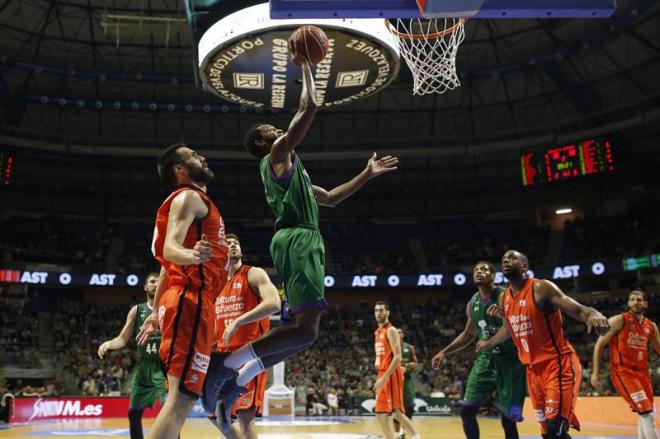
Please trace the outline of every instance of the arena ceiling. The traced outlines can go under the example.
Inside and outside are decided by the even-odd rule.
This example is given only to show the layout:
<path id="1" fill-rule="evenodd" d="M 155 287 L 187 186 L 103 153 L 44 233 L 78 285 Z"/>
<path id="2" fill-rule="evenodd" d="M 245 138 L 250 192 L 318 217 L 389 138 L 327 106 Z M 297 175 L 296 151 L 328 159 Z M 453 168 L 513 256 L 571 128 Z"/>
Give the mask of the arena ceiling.
<path id="1" fill-rule="evenodd" d="M 320 112 L 307 144 L 310 158 L 339 159 L 364 156 L 364 151 L 386 146 L 400 154 L 438 155 L 515 148 L 640 129 L 656 131 L 652 122 L 659 120 L 660 64 L 660 2 L 649 0 L 620 0 L 614 17 L 604 20 L 471 20 L 466 27 L 466 40 L 460 48 L 458 66 L 463 86 L 443 95 L 411 97 L 411 75 L 404 67 L 398 79 L 382 93 L 354 104 Z M 262 118 L 286 125 L 292 115 L 288 112 L 258 112 L 225 102 L 198 87 L 194 75 L 194 49 L 183 0 L 5 0 L 0 2 L 0 100 L 3 104 L 0 141 L 14 146 L 90 153 L 152 155 L 165 145 L 182 140 L 211 152 L 211 157 L 245 157 L 240 142 L 245 129 Z"/>

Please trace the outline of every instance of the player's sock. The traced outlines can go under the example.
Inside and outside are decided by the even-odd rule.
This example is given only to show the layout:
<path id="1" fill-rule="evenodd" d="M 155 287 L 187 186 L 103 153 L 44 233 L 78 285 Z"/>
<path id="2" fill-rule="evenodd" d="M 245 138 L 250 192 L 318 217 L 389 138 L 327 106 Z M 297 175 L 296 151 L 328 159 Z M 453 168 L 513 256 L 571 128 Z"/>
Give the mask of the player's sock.
<path id="1" fill-rule="evenodd" d="M 638 436 L 639 439 L 644 439 L 644 432 L 643 432 L 641 416 L 638 416 L 638 422 L 637 426 Z"/>
<path id="2" fill-rule="evenodd" d="M 257 358 L 250 342 L 230 354 L 224 361 L 223 363 L 225 367 L 235 370 L 242 366 L 251 360 Z"/>
<path id="3" fill-rule="evenodd" d="M 260 373 L 265 370 L 260 358 L 256 358 L 249 361 L 240 369 L 239 374 L 237 378 L 237 384 L 240 386 L 244 386 Z"/>
<path id="4" fill-rule="evenodd" d="M 646 413 L 639 416 L 640 421 L 644 439 L 659 439 L 655 431 L 655 421 L 654 417 L 652 413 Z"/>
<path id="5" fill-rule="evenodd" d="M 462 421 L 463 429 L 467 439 L 479 439 L 480 435 L 479 429 L 476 417 L 478 412 L 478 407 L 467 406 L 465 405 L 460 408 L 460 414 Z"/>
<path id="6" fill-rule="evenodd" d="M 516 422 L 509 419 L 502 415 L 501 420 L 502 427 L 505 433 L 505 439 L 519 439 L 519 436 Z"/>
<path id="7" fill-rule="evenodd" d="M 142 421 L 142 417 L 144 409 L 136 408 L 130 408 L 128 415 L 129 421 L 130 439 L 143 439 Z"/>

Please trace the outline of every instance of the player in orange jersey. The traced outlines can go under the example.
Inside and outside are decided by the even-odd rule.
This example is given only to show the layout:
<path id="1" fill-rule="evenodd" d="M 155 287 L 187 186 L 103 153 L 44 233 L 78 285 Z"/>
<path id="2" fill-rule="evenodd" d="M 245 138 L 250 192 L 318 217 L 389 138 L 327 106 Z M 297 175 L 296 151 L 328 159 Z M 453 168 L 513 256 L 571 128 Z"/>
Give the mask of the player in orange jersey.
<path id="1" fill-rule="evenodd" d="M 242 250 L 238 237 L 233 234 L 227 234 L 230 266 L 227 283 L 216 300 L 216 332 L 218 337 L 217 352 L 213 352 L 202 399 L 204 407 L 208 413 L 215 413 L 208 417 L 220 428 L 216 423 L 217 417 L 225 414 L 218 403 L 218 391 L 222 382 L 220 376 L 224 360 L 230 353 L 261 336 L 269 330 L 269 315 L 279 312 L 281 304 L 277 289 L 263 269 L 242 264 Z M 240 426 L 234 424 L 231 430 L 224 434 L 229 438 L 257 439 L 257 435 L 254 429 L 254 418 L 257 413 L 261 413 L 267 378 L 267 372 L 263 371 L 245 385 L 248 391 L 241 394 L 232 409 L 232 414 L 237 417 Z"/>
<path id="2" fill-rule="evenodd" d="M 375 304 L 374 311 L 375 318 L 378 324 L 378 328 L 375 332 L 375 350 L 376 356 L 375 367 L 378 371 L 378 377 L 374 387 L 376 395 L 376 404 L 375 408 L 376 414 L 385 435 L 385 439 L 394 439 L 394 430 L 389 415 L 393 416 L 414 439 L 420 438 L 409 418 L 404 413 L 405 409 L 403 399 L 404 379 L 401 364 L 401 344 L 397 330 L 389 321 L 389 306 L 384 302 L 380 301 Z"/>
<path id="3" fill-rule="evenodd" d="M 175 188 L 158 209 L 152 247 L 152 251 L 162 267 L 154 302 L 154 312 L 146 319 L 137 338 L 139 346 L 145 344 L 159 325 L 162 336 L 159 354 L 167 374 L 169 389 L 166 401 L 151 428 L 151 438 L 176 438 L 179 434 L 187 416 L 197 398 L 201 395 L 214 339 L 215 321 L 215 299 L 227 281 L 228 252 L 223 220 L 218 209 L 206 193 L 207 185 L 214 177 L 204 158 L 184 144 L 176 144 L 167 148 L 158 158 L 158 172 L 161 178 Z"/>
<path id="4" fill-rule="evenodd" d="M 500 295 L 499 305 L 490 307 L 490 313 L 498 313 L 504 317 L 505 323 L 492 338 L 477 342 L 477 352 L 490 349 L 512 337 L 517 349 L 520 362 L 527 367 L 527 381 L 529 395 L 542 431 L 542 436 L 547 439 L 571 438 L 568 432 L 570 425 L 579 430 L 580 426 L 574 412 L 581 382 L 581 365 L 573 347 L 564 337 L 562 322 L 562 312 L 586 324 L 589 334 L 593 328 L 600 333 L 605 333 L 609 327 L 607 319 L 596 309 L 584 306 L 566 295 L 552 282 L 528 277 L 529 262 L 525 255 L 515 250 L 509 250 L 502 256 L 502 270 L 510 283 L 504 294 Z"/>
<path id="5" fill-rule="evenodd" d="M 660 351 L 660 336 L 657 325 L 645 317 L 644 313 L 648 306 L 645 294 L 639 289 L 635 289 L 630 292 L 628 299 L 628 311 L 610 318 L 610 330 L 599 338 L 595 345 L 593 357 L 593 368 L 591 376 L 591 383 L 595 388 L 600 388 L 600 362 L 605 345 L 609 343 L 610 351 L 610 367 L 611 379 L 614 387 L 628 403 L 633 411 L 639 414 L 638 425 L 638 438 L 643 439 L 658 439 L 655 431 L 653 386 L 649 372 L 648 353 L 649 342 L 658 354 Z"/>

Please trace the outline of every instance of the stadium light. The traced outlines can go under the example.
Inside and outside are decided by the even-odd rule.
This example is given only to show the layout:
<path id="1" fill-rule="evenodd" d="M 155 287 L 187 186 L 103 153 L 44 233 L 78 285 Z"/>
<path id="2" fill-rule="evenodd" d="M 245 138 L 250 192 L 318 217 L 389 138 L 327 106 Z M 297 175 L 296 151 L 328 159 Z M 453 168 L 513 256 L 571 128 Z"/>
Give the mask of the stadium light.
<path id="1" fill-rule="evenodd" d="M 572 208 L 563 208 L 561 209 L 557 209 L 555 213 L 558 215 L 567 214 L 573 213 Z"/>

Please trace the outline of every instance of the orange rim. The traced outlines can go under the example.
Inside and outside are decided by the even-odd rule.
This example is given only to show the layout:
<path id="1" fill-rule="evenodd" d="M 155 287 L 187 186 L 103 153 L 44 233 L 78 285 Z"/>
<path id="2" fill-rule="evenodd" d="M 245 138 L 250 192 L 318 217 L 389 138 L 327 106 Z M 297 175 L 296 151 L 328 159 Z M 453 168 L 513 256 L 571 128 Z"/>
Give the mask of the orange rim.
<path id="1" fill-rule="evenodd" d="M 428 34 L 412 34 L 400 32 L 392 26 L 388 19 L 384 20 L 387 28 L 392 34 L 400 38 L 417 40 L 420 39 L 436 39 L 445 36 L 454 32 L 467 21 L 467 18 L 461 17 L 457 23 L 450 27 L 441 31 Z"/>

